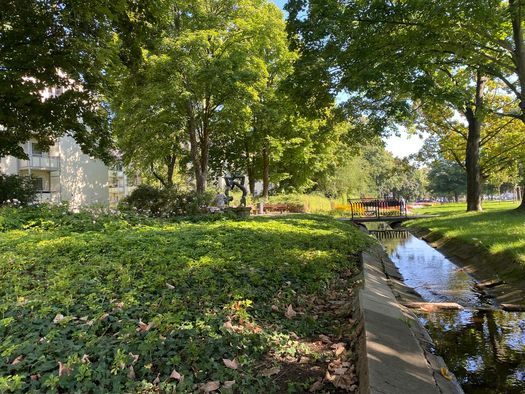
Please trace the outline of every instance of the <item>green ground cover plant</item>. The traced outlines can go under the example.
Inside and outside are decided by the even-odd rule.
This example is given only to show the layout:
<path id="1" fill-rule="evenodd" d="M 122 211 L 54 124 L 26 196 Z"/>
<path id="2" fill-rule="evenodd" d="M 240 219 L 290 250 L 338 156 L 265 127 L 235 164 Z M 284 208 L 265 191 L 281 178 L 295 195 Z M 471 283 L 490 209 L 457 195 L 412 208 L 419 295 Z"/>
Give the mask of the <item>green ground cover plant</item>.
<path id="1" fill-rule="evenodd" d="M 466 212 L 466 203 L 441 204 L 414 210 L 414 214 L 432 214 L 437 216 L 432 218 L 409 221 L 405 225 L 424 228 L 449 238 L 454 238 L 486 249 L 493 254 L 506 253 L 525 267 L 525 213 L 516 210 L 518 203 L 514 202 L 493 202 L 487 201 L 483 204 L 484 212 Z"/>
<path id="2" fill-rule="evenodd" d="M 253 218 L 237 220 L 214 216 L 192 221 L 170 221 L 94 211 L 71 214 L 64 208 L 33 208 L 23 209 L 7 208 L 0 210 L 0 356 L 0 392 L 210 392 L 219 388 L 221 392 L 248 392 L 305 391 L 332 371 L 331 389 L 355 384 L 355 376 L 336 376 L 333 371 L 351 371 L 355 355 L 351 350 L 352 321 L 349 306 L 353 294 L 348 285 L 358 271 L 356 255 L 370 239 L 350 226 L 327 217 L 308 215 L 286 215 L 276 218 Z"/>

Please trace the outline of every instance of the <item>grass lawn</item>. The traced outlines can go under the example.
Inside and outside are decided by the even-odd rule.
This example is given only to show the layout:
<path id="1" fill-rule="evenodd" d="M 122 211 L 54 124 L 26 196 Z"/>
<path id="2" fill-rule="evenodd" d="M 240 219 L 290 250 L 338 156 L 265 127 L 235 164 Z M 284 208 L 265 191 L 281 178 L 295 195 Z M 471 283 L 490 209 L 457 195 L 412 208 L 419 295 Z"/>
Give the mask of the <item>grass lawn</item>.
<path id="1" fill-rule="evenodd" d="M 95 213 L 68 214 L 62 209 L 0 209 L 0 392 L 176 392 L 213 391 L 220 388 L 220 392 L 305 392 L 314 383 L 331 391 L 356 384 L 353 369 L 355 358 L 351 346 L 356 327 L 351 315 L 352 290 L 347 287 L 357 272 L 357 253 L 369 242 L 367 237 L 350 226 L 327 217 L 298 215 L 240 220 L 219 218 L 190 222 L 171 222 L 133 217 L 99 215 Z M 332 378 L 321 382 L 328 370 Z"/>
<path id="2" fill-rule="evenodd" d="M 480 213 L 466 212 L 466 204 L 446 204 L 413 210 L 417 214 L 434 214 L 439 216 L 435 218 L 412 220 L 405 225 L 425 228 L 450 238 L 455 238 L 470 244 L 482 245 L 493 254 L 505 253 L 518 261 L 525 268 L 525 213 L 516 211 L 517 203 L 511 202 L 484 202 L 483 207 L 485 211 Z"/>

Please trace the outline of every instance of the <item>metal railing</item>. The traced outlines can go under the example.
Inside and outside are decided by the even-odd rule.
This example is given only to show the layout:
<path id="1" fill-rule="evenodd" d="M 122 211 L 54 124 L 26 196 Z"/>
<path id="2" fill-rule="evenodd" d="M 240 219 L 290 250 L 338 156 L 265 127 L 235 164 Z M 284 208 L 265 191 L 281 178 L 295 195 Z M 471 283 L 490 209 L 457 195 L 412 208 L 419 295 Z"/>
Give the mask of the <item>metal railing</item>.
<path id="1" fill-rule="evenodd" d="M 361 199 L 357 200 L 350 200 L 349 202 L 352 219 L 357 218 L 370 218 L 393 217 L 403 217 L 407 216 L 406 204 L 403 200 L 393 199 Z"/>
<path id="2" fill-rule="evenodd" d="M 37 195 L 37 202 L 40 203 L 60 203 L 60 192 L 58 191 L 38 191 L 36 197 Z"/>
<path id="3" fill-rule="evenodd" d="M 49 169 L 58 169 L 60 165 L 60 160 L 59 156 L 37 155 L 33 155 L 29 157 L 29 160 L 22 160 L 24 159 L 19 160 L 19 168 L 22 169 L 26 168 Z"/>

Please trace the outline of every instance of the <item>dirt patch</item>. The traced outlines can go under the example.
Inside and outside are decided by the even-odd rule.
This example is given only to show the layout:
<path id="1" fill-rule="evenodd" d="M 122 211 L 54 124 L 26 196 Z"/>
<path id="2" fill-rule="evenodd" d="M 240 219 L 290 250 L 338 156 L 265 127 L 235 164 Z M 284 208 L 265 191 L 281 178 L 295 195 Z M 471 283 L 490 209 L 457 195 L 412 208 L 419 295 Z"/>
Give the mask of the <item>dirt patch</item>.
<path id="1" fill-rule="evenodd" d="M 481 245 L 467 243 L 463 240 L 447 238 L 438 233 L 422 228 L 412 227 L 408 229 L 411 233 L 427 242 L 442 253 L 476 279 L 484 282 L 488 281 L 498 283 L 498 285 L 484 289 L 484 292 L 497 299 L 500 303 L 525 305 L 525 270 L 521 264 L 512 257 L 504 253 L 493 254 Z"/>

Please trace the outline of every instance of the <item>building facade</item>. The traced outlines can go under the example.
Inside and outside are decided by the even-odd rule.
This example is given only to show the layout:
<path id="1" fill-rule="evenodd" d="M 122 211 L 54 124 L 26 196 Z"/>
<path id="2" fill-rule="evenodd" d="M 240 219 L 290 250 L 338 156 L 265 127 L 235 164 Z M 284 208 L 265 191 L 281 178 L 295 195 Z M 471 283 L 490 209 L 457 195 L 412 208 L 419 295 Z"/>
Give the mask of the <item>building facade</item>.
<path id="1" fill-rule="evenodd" d="M 101 160 L 95 159 L 83 153 L 73 138 L 67 136 L 61 138 L 47 150 L 42 150 L 36 142 L 28 142 L 22 147 L 28 156 L 28 160 L 24 160 L 13 157 L 5 157 L 0 160 L 0 172 L 7 174 L 13 174 L 32 177 L 37 187 L 39 201 L 55 203 L 68 202 L 72 209 L 77 209 L 81 206 L 92 205 L 116 206 L 119 201 L 133 190 L 122 168 L 108 168 Z"/>

